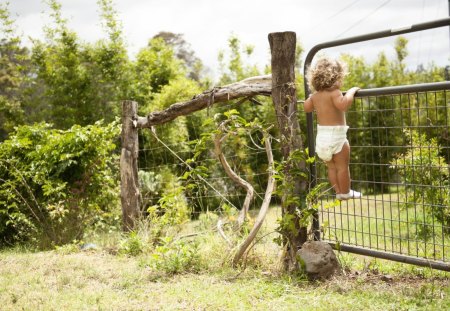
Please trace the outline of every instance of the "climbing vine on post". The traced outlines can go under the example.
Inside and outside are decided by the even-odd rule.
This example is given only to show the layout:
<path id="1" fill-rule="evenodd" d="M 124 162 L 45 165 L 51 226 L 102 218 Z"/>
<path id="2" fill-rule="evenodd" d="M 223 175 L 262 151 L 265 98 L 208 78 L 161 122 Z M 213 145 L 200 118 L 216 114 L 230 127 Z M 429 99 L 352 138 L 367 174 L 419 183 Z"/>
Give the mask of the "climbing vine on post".
<path id="1" fill-rule="evenodd" d="M 297 251 L 307 239 L 307 228 L 301 221 L 301 215 L 306 206 L 306 200 L 307 180 L 298 177 L 298 172 L 304 172 L 306 167 L 304 158 L 292 156 L 295 151 L 299 150 L 303 150 L 303 143 L 300 134 L 300 129 L 297 117 L 296 89 L 295 84 L 295 60 L 296 36 L 294 32 L 278 32 L 276 33 L 270 33 L 268 37 L 272 56 L 271 64 L 272 70 L 272 98 L 275 108 L 280 135 L 280 140 L 283 162 L 283 178 L 282 182 L 283 194 L 281 195 L 282 213 L 282 219 L 280 223 L 280 232 L 283 236 L 283 241 L 286 251 L 284 258 L 285 269 L 291 269 L 297 267 L 296 254 Z"/>

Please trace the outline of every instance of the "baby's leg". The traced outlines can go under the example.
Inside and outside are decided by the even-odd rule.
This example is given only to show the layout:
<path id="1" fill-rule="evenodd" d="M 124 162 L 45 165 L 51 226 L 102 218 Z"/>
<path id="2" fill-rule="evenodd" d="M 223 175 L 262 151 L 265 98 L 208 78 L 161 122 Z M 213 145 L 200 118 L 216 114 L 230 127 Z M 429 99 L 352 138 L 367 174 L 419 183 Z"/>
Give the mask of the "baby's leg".
<path id="1" fill-rule="evenodd" d="M 336 170 L 336 175 L 337 183 L 340 193 L 348 194 L 350 190 L 350 173 L 349 169 L 350 151 L 350 145 L 346 142 L 340 152 L 334 155 L 332 160 L 335 166 Z"/>
<path id="2" fill-rule="evenodd" d="M 331 185 L 334 189 L 336 194 L 340 194 L 342 193 L 339 187 L 338 182 L 337 171 L 336 166 L 333 160 L 326 162 L 327 166 L 328 178 Z"/>

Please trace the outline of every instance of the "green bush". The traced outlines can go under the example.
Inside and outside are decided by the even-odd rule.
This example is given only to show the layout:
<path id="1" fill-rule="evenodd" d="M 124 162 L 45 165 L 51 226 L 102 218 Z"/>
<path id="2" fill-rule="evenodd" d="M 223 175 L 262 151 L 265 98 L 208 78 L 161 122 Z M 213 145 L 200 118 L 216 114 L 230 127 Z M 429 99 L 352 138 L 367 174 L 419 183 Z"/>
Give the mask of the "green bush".
<path id="1" fill-rule="evenodd" d="M 180 240 L 174 241 L 171 237 L 167 237 L 161 240 L 161 245 L 157 246 L 151 255 L 148 264 L 150 267 L 156 271 L 163 272 L 171 275 L 186 272 L 197 272 L 200 268 L 200 257 L 198 251 L 198 244 L 194 241 L 186 241 Z"/>
<path id="2" fill-rule="evenodd" d="M 139 186 L 141 198 L 141 203 L 145 211 L 149 206 L 157 204 L 157 203 L 162 191 L 163 191 L 162 178 L 161 174 L 157 174 L 156 172 L 139 170 L 138 173 Z"/>
<path id="3" fill-rule="evenodd" d="M 399 174 L 407 185 L 407 189 L 420 187 L 419 190 L 408 192 L 407 200 L 408 204 L 414 204 L 424 202 L 428 207 L 429 216 L 433 215 L 440 223 L 444 225 L 444 231 L 450 234 L 450 198 L 449 167 L 444 158 L 440 154 L 440 148 L 435 138 L 428 140 L 425 134 L 420 134 L 416 131 L 409 131 L 405 130 L 405 134 L 411 142 L 411 146 L 405 154 L 398 155 L 391 163 L 391 168 L 396 169 Z"/>
<path id="4" fill-rule="evenodd" d="M 26 241 L 35 243 L 41 249 L 81 239 L 86 228 L 98 224 L 104 224 L 110 219 L 117 219 L 115 213 L 118 202 L 118 167 L 115 143 L 120 131 L 117 121 L 107 125 L 98 122 L 93 125 L 83 127 L 76 125 L 66 131 L 53 129 L 49 124 L 43 123 L 31 126 L 19 126 L 9 139 L 0 144 L 0 246 Z"/>
<path id="5" fill-rule="evenodd" d="M 163 171 L 162 175 L 162 184 L 164 187 L 156 205 L 149 206 L 146 210 L 148 220 L 151 224 L 152 230 L 151 230 L 155 241 L 168 234 L 168 228 L 179 229 L 179 226 L 188 221 L 191 215 L 191 210 L 188 205 L 184 193 L 185 188 L 180 183 L 178 179 L 168 171 Z"/>
<path id="6" fill-rule="evenodd" d="M 132 256 L 137 256 L 144 252 L 144 243 L 145 243 L 140 235 L 139 236 L 137 232 L 130 232 L 121 242 L 119 248 L 119 253 L 124 254 L 126 254 Z"/>

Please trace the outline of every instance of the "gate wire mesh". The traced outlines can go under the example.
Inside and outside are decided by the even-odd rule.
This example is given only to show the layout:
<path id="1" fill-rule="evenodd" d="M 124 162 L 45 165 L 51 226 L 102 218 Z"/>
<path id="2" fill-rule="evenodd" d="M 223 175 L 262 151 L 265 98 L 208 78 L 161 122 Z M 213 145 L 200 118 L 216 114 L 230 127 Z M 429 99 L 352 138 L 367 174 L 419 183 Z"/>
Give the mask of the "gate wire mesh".
<path id="1" fill-rule="evenodd" d="M 360 199 L 344 201 L 327 209 L 326 204 L 335 199 L 330 191 L 322 200 L 319 215 L 323 239 L 336 245 L 343 244 L 374 250 L 415 257 L 446 263 L 450 262 L 450 123 L 449 90 L 438 91 L 374 96 L 357 98 L 347 113 L 347 121 L 350 127 L 348 134 L 351 150 L 350 170 L 352 179 L 352 189 L 362 192 L 364 196 Z M 318 183 L 327 181 L 326 165 L 318 159 L 317 166 Z"/>

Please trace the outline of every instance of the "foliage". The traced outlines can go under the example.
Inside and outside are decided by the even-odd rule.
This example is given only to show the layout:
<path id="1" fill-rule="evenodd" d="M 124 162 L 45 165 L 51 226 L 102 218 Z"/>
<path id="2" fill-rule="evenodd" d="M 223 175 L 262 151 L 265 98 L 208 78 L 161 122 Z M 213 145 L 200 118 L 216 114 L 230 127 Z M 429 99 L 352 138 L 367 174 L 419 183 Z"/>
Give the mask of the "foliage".
<path id="1" fill-rule="evenodd" d="M 261 75 L 261 72 L 255 64 L 246 65 L 245 60 L 250 61 L 255 48 L 250 45 L 246 45 L 242 46 L 241 42 L 237 36 L 231 35 L 228 41 L 228 50 L 221 50 L 219 53 L 220 76 L 219 81 L 219 85 L 224 85 L 240 81 L 249 77 Z M 270 98 L 258 96 L 253 102 L 248 100 L 241 102 L 235 109 L 248 120 L 252 120 L 256 118 L 270 124 L 272 120 L 275 120 L 274 112 Z M 222 113 L 230 109 L 219 108 L 215 111 Z"/>
<path id="2" fill-rule="evenodd" d="M 179 181 L 171 174 L 166 172 L 166 174 L 163 174 L 162 183 L 164 187 L 160 196 L 157 205 L 153 205 L 147 208 L 148 217 L 152 223 L 158 223 L 163 228 L 167 226 L 173 226 L 181 224 L 190 219 L 190 212 L 184 193 L 184 187 L 181 186 Z"/>
<path id="3" fill-rule="evenodd" d="M 2 35 L 0 42 L 0 141 L 5 139 L 7 135 L 15 126 L 24 122 L 24 113 L 21 101 L 23 95 L 21 93 L 26 83 L 26 76 L 28 72 L 29 58 L 29 54 L 28 49 L 21 47 L 21 39 L 16 33 L 15 22 L 10 16 L 7 3 L 0 3 L 0 31 Z"/>
<path id="4" fill-rule="evenodd" d="M 184 173 L 183 178 L 186 183 L 186 188 L 197 211 L 207 212 L 208 211 L 234 207 L 243 205 L 239 195 L 229 196 L 217 196 L 216 191 L 223 192 L 242 193 L 242 188 L 229 180 L 215 153 L 213 155 L 213 141 L 218 133 L 227 139 L 222 142 L 222 153 L 234 171 L 253 186 L 256 193 L 262 193 L 266 185 L 266 181 L 259 182 L 259 175 L 267 173 L 267 159 L 261 145 L 264 141 L 261 133 L 269 130 L 272 126 L 268 129 L 256 118 L 251 121 L 244 119 L 236 108 L 222 113 L 216 113 L 213 118 L 207 118 L 201 126 L 203 131 L 198 139 L 191 141 L 193 148 L 192 157 L 186 161 L 190 170 Z M 251 204 L 257 205 L 261 203 L 262 197 L 257 195 Z M 208 178 L 208 184 L 205 183 L 205 178 Z M 255 150 L 249 154 L 250 150 Z"/>
<path id="5" fill-rule="evenodd" d="M 148 205 L 152 205 L 156 203 L 155 198 L 159 197 L 164 187 L 162 181 L 161 174 L 157 174 L 156 172 L 139 170 L 138 172 L 139 186 L 140 193 L 141 197 L 141 203 L 145 209 Z"/>
<path id="6" fill-rule="evenodd" d="M 228 40 L 229 53 L 227 53 L 223 50 L 219 52 L 218 60 L 220 65 L 221 75 L 219 82 L 220 85 L 223 85 L 238 81 L 250 76 L 256 76 L 260 74 L 258 69 L 256 65 L 244 65 L 242 53 L 244 53 L 245 57 L 250 58 L 253 53 L 254 49 L 252 45 L 246 45 L 241 48 L 241 43 L 238 37 L 232 34 Z"/>
<path id="7" fill-rule="evenodd" d="M 201 93 L 197 83 L 184 77 L 180 76 L 176 78 L 171 78 L 169 83 L 161 87 L 160 93 L 155 93 L 151 101 L 143 105 L 141 111 L 145 114 L 155 111 L 164 110 L 174 103 L 190 99 L 196 94 Z M 189 130 L 189 126 L 187 118 L 183 117 L 179 117 L 168 124 L 163 125 L 156 128 L 156 132 L 159 138 L 169 145 L 175 147 L 176 152 L 187 151 L 176 146 L 184 141 L 188 140 Z M 152 144 L 156 143 L 154 136 L 150 133 L 141 133 L 142 139 Z M 161 155 L 153 154 L 153 157 L 157 157 Z"/>
<path id="8" fill-rule="evenodd" d="M 441 149 L 435 138 L 428 139 L 425 134 L 421 134 L 414 130 L 405 130 L 404 133 L 410 141 L 410 145 L 406 153 L 398 155 L 395 159 L 391 161 L 391 168 L 394 168 L 406 183 L 406 197 L 407 205 L 422 202 L 426 203 L 430 218 L 434 216 L 446 229 L 446 233 L 450 233 L 450 178 L 448 168 L 449 167 L 444 158 L 440 155 Z"/>
<path id="9" fill-rule="evenodd" d="M 98 121 L 95 125 L 83 127 L 77 125 L 65 131 L 52 129 L 50 125 L 43 123 L 32 126 L 21 126 L 5 141 L 0 146 L 0 228 L 0 243 L 4 245 L 20 241 L 31 241 L 41 247 L 48 247 L 52 245 L 60 245 L 76 239 L 80 241 L 86 228 L 114 217 L 118 197 L 117 156 L 113 153 L 116 147 L 115 143 L 119 132 L 118 122 L 105 125 Z"/>
<path id="10" fill-rule="evenodd" d="M 24 121 L 24 112 L 19 101 L 14 98 L 9 98 L 5 96 L 0 95 L 0 122 L 1 126 L 0 131 L 0 141 L 1 141 L 7 138 L 8 133 L 12 131 L 16 126 L 22 124 Z"/>
<path id="11" fill-rule="evenodd" d="M 128 234 L 126 238 L 122 239 L 122 240 L 119 246 L 119 253 L 121 254 L 125 254 L 131 256 L 137 256 L 143 253 L 144 249 L 144 243 L 141 238 L 136 231 L 133 231 Z"/>
<path id="12" fill-rule="evenodd" d="M 198 243 L 194 241 L 190 241 L 178 240 L 174 241 L 170 236 L 161 240 L 161 244 L 157 246 L 150 256 L 147 264 L 156 271 L 165 273 L 171 275 L 186 272 L 195 272 L 199 270 L 200 262 L 200 257 L 198 253 Z"/>
<path id="13" fill-rule="evenodd" d="M 29 85 L 27 91 L 26 108 L 37 113 L 30 116 L 32 121 L 43 121 L 51 122 L 58 128 L 68 128 L 75 124 L 86 125 L 101 119 L 111 122 L 119 112 L 119 101 L 127 95 L 125 89 L 128 85 L 129 76 L 126 71 L 128 59 L 114 11 L 109 0 L 98 0 L 105 27 L 109 37 L 109 41 L 100 40 L 96 45 L 91 45 L 81 42 L 76 33 L 68 28 L 67 22 L 61 15 L 61 5 L 55 0 L 48 1 L 50 7 L 54 25 L 46 27 L 46 41 L 33 41 L 32 69 L 35 76 L 34 83 Z"/>
<path id="14" fill-rule="evenodd" d="M 201 213 L 198 219 L 199 223 L 199 225 L 198 227 L 202 230 L 208 230 L 216 227 L 219 217 L 216 213 L 212 212 L 208 212 L 204 213 Z M 234 208 L 232 211 L 235 212 Z"/>
<path id="15" fill-rule="evenodd" d="M 184 272 L 194 272 L 198 270 L 200 263 L 200 257 L 198 251 L 198 242 L 194 241 L 174 240 L 175 233 L 177 229 L 171 227 L 178 227 L 178 224 L 172 223 L 167 223 L 163 225 L 171 232 L 163 235 L 155 235 L 155 218 L 141 221 L 136 230 L 124 235 L 119 245 L 118 254 L 127 255 L 132 257 L 141 256 L 144 265 L 149 267 L 158 274 L 167 274 L 171 275 Z"/>
<path id="16" fill-rule="evenodd" d="M 309 157 L 307 148 L 304 150 L 296 150 L 291 153 L 287 159 L 277 163 L 275 169 L 276 173 L 274 176 L 277 181 L 277 185 L 275 194 L 282 198 L 282 209 L 286 211 L 289 206 L 295 206 L 295 210 L 289 213 L 284 211 L 282 216 L 278 221 L 278 226 L 275 230 L 282 235 L 274 240 L 280 245 L 284 244 L 289 241 L 288 237 L 294 236 L 300 228 L 308 228 L 312 221 L 312 217 L 317 210 L 317 206 L 316 202 L 324 186 L 323 184 L 319 184 L 314 188 L 309 190 L 308 196 L 297 196 L 294 187 L 294 180 L 302 180 L 309 181 L 308 172 L 297 165 L 303 163 L 309 164 L 313 163 L 315 159 L 313 157 Z M 286 170 L 289 170 L 290 179 L 286 177 Z"/>
<path id="17" fill-rule="evenodd" d="M 139 167 L 150 167 L 169 166 L 173 163 L 178 163 L 178 160 L 160 143 L 163 142 L 176 153 L 184 153 L 189 152 L 189 148 L 184 142 L 188 141 L 190 136 L 198 130 L 198 118 L 189 116 L 191 117 L 180 117 L 167 124 L 156 127 L 151 131 L 142 131 L 139 133 L 140 144 L 158 146 L 162 147 L 152 150 L 144 150 L 139 153 Z M 161 87 L 160 93 L 154 93 L 151 100 L 147 103 L 141 106 L 142 113 L 149 113 L 156 110 L 162 110 L 174 103 L 186 100 L 199 93 L 200 90 L 197 82 L 188 79 L 182 76 L 171 79 L 169 83 Z M 172 165 L 172 174 L 179 174 L 178 170 L 174 170 Z"/>
<path id="18" fill-rule="evenodd" d="M 181 181 L 167 168 L 158 173 L 147 171 L 139 171 L 139 181 L 141 193 L 141 202 L 146 218 L 144 223 L 147 223 L 146 230 L 149 234 L 149 243 L 156 244 L 161 237 L 166 235 L 166 229 L 170 227 L 174 228 L 184 223 L 190 219 L 191 215 L 191 210 L 188 205 L 185 196 L 185 188 L 181 185 Z"/>
<path id="19" fill-rule="evenodd" d="M 164 86 L 168 84 L 173 79 L 184 76 L 185 68 L 182 62 L 175 57 L 173 48 L 166 44 L 162 38 L 154 38 L 149 41 L 148 45 L 140 50 L 136 57 L 136 61 L 133 67 L 135 72 L 136 79 L 135 86 L 136 90 L 135 91 L 134 99 L 141 103 L 147 104 L 151 101 L 155 93 L 159 93 Z"/>

